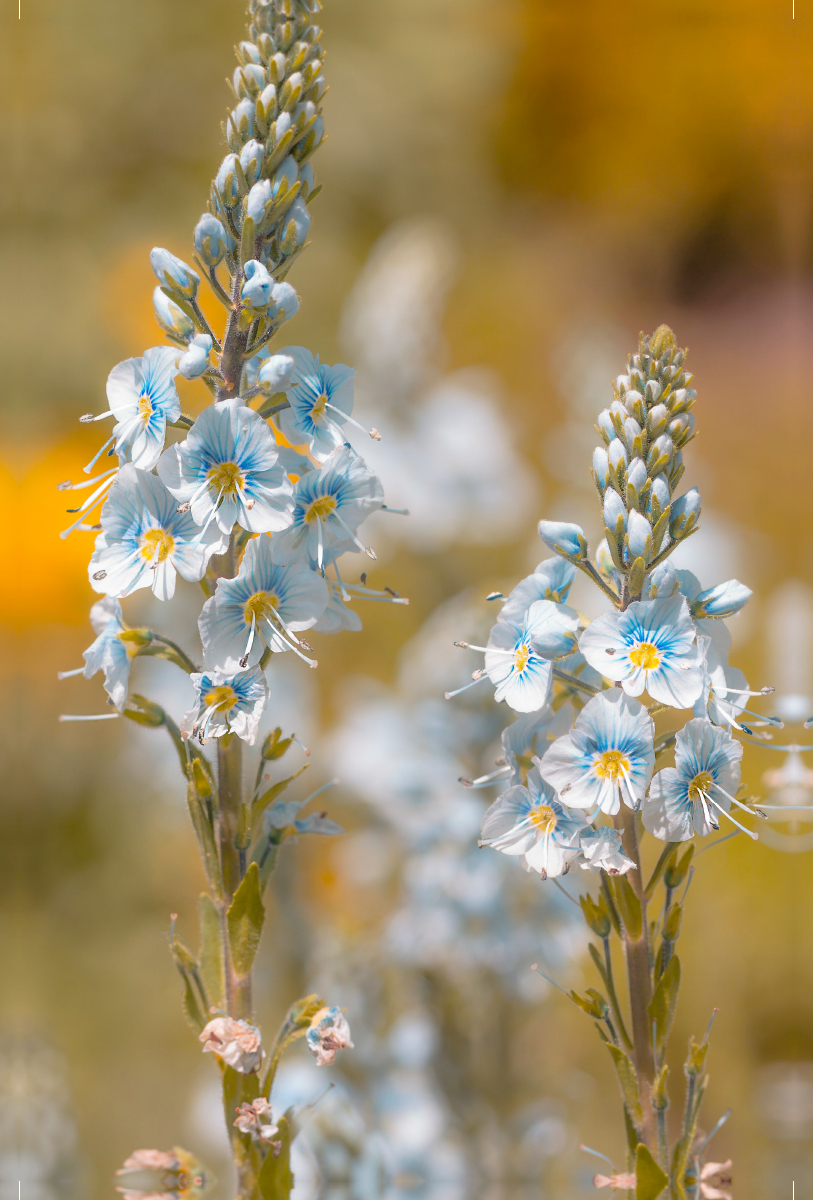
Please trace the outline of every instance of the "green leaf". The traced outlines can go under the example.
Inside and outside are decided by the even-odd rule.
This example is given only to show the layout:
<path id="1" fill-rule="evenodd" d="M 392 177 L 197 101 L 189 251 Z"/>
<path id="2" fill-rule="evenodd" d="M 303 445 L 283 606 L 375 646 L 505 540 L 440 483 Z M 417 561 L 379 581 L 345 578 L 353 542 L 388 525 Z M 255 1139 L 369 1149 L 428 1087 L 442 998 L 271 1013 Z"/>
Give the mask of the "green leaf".
<path id="1" fill-rule="evenodd" d="M 187 799 L 188 807 L 197 838 L 207 878 L 214 893 L 219 894 L 221 885 L 220 874 L 220 863 L 212 827 L 209 821 L 208 812 L 193 782 L 189 782 L 187 788 Z"/>
<path id="2" fill-rule="evenodd" d="M 639 597 L 643 587 L 646 568 L 644 559 L 636 556 L 630 568 L 628 578 L 628 590 L 633 597 Z"/>
<path id="3" fill-rule="evenodd" d="M 634 1125 L 640 1127 L 643 1120 L 643 1114 L 638 1089 L 636 1073 L 632 1060 L 619 1047 L 609 1044 L 608 1048 L 614 1063 L 627 1110 Z"/>
<path id="4" fill-rule="evenodd" d="M 279 781 L 271 786 L 266 792 L 254 800 L 252 807 L 252 824 L 255 829 L 258 821 L 267 807 L 286 789 L 288 785 L 306 770 L 309 764 L 306 763 L 291 776 Z"/>
<path id="5" fill-rule="evenodd" d="M 674 1020 L 681 975 L 679 958 L 675 955 L 671 959 L 657 985 L 647 1011 L 655 1027 L 654 1032 L 656 1047 L 659 1058 L 664 1049 Z"/>
<path id="6" fill-rule="evenodd" d="M 225 997 L 225 978 L 222 934 L 218 912 L 212 899 L 207 893 L 202 893 L 199 899 L 200 958 L 200 972 L 210 1006 L 219 1008 L 223 1006 Z"/>
<path id="7" fill-rule="evenodd" d="M 632 941 L 640 941 L 643 931 L 643 922 L 641 904 L 625 875 L 611 876 L 610 885 L 615 901 L 628 938 Z"/>
<path id="8" fill-rule="evenodd" d="M 227 913 L 227 920 L 232 960 L 237 976 L 244 977 L 250 973 L 261 936 L 265 915 L 260 888 L 259 871 L 256 863 L 251 863 L 235 894 Z"/>
<path id="9" fill-rule="evenodd" d="M 281 1144 L 278 1154 L 274 1155 L 273 1148 L 269 1150 L 258 1175 L 258 1189 L 263 1200 L 288 1200 L 293 1189 L 294 1179 L 290 1167 L 291 1127 L 286 1116 L 281 1116 L 278 1122 L 278 1140 Z"/>
<path id="10" fill-rule="evenodd" d="M 191 1027 L 199 1034 L 208 1020 L 198 984 L 198 965 L 191 952 L 177 937 L 173 937 L 170 944 L 172 955 L 184 985 L 183 1008 L 184 1014 Z"/>
<path id="11" fill-rule="evenodd" d="M 636 1180 L 635 1200 L 655 1200 L 663 1191 L 668 1183 L 668 1177 L 653 1157 L 647 1146 L 643 1144 L 638 1144 L 636 1154 L 635 1174 Z"/>

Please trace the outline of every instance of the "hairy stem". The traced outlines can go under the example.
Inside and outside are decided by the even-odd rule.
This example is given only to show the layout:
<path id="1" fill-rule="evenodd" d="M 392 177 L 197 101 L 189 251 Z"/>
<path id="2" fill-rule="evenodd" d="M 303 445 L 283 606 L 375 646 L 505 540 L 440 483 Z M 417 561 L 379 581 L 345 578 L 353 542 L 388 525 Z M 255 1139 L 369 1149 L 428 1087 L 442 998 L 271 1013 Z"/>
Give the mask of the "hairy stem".
<path id="1" fill-rule="evenodd" d="M 226 735 L 218 740 L 218 753 L 219 843 L 224 891 L 224 900 L 220 908 L 225 954 L 227 1009 L 231 1017 L 251 1019 L 251 977 L 237 977 L 232 964 L 228 938 L 227 915 L 228 906 L 241 880 L 240 852 L 235 844 L 242 801 L 242 741 L 234 735 Z"/>

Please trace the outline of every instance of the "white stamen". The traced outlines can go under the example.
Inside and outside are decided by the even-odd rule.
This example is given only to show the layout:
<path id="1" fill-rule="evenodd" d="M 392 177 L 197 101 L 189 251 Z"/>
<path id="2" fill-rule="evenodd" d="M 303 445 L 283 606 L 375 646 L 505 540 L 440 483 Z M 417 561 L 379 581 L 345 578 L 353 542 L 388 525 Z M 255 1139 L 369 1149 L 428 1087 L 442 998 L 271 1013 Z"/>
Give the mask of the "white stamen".
<path id="1" fill-rule="evenodd" d="M 113 713 L 82 715 L 77 715 L 63 714 L 58 717 L 59 722 L 73 722 L 94 721 L 110 719 L 117 719 L 121 714 L 117 713 Z"/>
<path id="2" fill-rule="evenodd" d="M 739 822 L 726 810 L 712 798 L 708 797 L 710 803 L 728 818 L 736 826 L 754 840 L 759 840 L 756 832 L 750 830 Z"/>
<path id="3" fill-rule="evenodd" d="M 117 435 L 113 434 L 102 446 L 86 466 L 82 467 L 84 474 L 90 474 L 97 461 L 116 440 Z"/>
<path id="4" fill-rule="evenodd" d="M 488 678 L 487 674 L 484 674 L 471 682 L 453 691 L 445 693 L 445 698 L 448 700 L 452 698 L 466 690 L 467 690 L 483 680 Z"/>
<path id="5" fill-rule="evenodd" d="M 62 680 L 71 677 L 83 674 L 85 670 L 85 666 L 70 670 L 57 672 L 57 676 L 58 680 Z"/>

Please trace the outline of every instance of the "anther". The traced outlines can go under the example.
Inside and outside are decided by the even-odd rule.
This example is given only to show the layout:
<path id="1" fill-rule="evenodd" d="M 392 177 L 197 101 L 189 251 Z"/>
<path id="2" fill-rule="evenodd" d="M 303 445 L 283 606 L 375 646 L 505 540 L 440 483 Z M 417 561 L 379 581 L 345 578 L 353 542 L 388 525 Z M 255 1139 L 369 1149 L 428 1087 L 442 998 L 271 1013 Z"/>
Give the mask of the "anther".
<path id="1" fill-rule="evenodd" d="M 379 431 L 374 427 L 369 430 L 369 436 L 373 439 L 377 441 L 381 441 L 381 435 Z"/>
<path id="2" fill-rule="evenodd" d="M 191 502 L 184 502 L 176 507 L 176 512 L 179 514 L 188 513 L 191 509 Z"/>
<path id="3" fill-rule="evenodd" d="M 477 680 L 483 677 L 486 673 L 485 668 L 480 668 L 472 672 L 472 680 Z"/>
<path id="4" fill-rule="evenodd" d="M 80 423 L 86 423 L 93 422 L 94 418 L 94 413 L 87 413 L 82 415 L 78 419 Z"/>
<path id="5" fill-rule="evenodd" d="M 362 586 L 366 586 L 367 578 L 367 573 L 363 572 L 360 577 L 360 582 Z"/>
<path id="6" fill-rule="evenodd" d="M 490 593 L 486 598 L 487 601 L 492 601 L 503 598 L 503 594 L 499 591 L 495 591 Z"/>
<path id="7" fill-rule="evenodd" d="M 245 509 L 250 511 L 255 505 L 255 500 L 253 499 L 246 500 L 244 505 Z"/>
<path id="8" fill-rule="evenodd" d="M 455 641 L 454 644 L 456 647 L 463 648 L 469 648 L 469 643 L 462 641 Z"/>
<path id="9" fill-rule="evenodd" d="M 69 490 L 72 486 L 70 478 L 63 481 L 57 485 L 57 490 Z"/>
<path id="10" fill-rule="evenodd" d="M 106 570 L 101 570 L 93 574 L 92 578 L 96 581 L 100 581 L 106 578 L 107 574 Z"/>
<path id="11" fill-rule="evenodd" d="M 383 590 L 386 593 L 395 598 L 399 598 L 399 593 L 398 593 L 386 585 Z"/>

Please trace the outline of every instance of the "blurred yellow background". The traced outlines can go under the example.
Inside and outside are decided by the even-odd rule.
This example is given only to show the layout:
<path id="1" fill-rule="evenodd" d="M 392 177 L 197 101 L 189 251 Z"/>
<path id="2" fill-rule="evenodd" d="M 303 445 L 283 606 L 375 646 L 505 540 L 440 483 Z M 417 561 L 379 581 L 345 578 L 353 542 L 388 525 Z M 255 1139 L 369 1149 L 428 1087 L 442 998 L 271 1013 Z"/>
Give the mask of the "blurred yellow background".
<path id="1" fill-rule="evenodd" d="M 735 626 L 735 660 L 755 685 L 813 694 L 813 495 L 810 349 L 813 344 L 813 16 L 805 0 L 746 0 L 601 3 L 589 0 L 326 0 L 328 142 L 313 163 L 324 190 L 313 206 L 312 246 L 292 271 L 302 310 L 281 340 L 360 367 L 361 403 L 384 433 L 381 472 L 392 505 L 411 489 L 437 503 L 410 531 L 374 526 L 383 551 L 371 581 L 410 596 L 410 607 L 369 606 L 363 634 L 320 639 L 317 681 L 286 669 L 296 715 L 313 746 L 313 786 L 332 776 L 352 704 L 428 701 L 456 682 L 432 676 L 433 630 L 461 637 L 490 618 L 483 596 L 508 587 L 544 556 L 534 528 L 539 516 L 580 521 L 596 543 L 599 510 L 588 474 L 593 422 L 640 331 L 671 324 L 695 374 L 699 436 L 688 449 L 685 481 L 702 489 L 705 519 L 696 554 L 705 587 L 736 573 L 756 594 Z M 152 318 L 149 248 L 159 244 L 188 259 L 192 233 L 223 151 L 221 128 L 244 10 L 239 0 L 26 0 L 3 19 L 3 328 L 6 336 L 0 488 L 7 537 L 0 602 L 3 720 L 1 1075 L 54 1179 L 28 1195 L 109 1197 L 113 1170 L 135 1146 L 186 1145 L 220 1172 L 201 1055 L 180 1014 L 180 992 L 165 942 L 169 911 L 179 911 L 181 936 L 195 943 L 194 902 L 201 880 L 179 786 L 152 734 L 119 724 L 57 725 L 57 713 L 101 711 L 100 681 L 55 681 L 89 643 L 88 533 L 58 540 L 67 504 L 55 484 L 76 474 L 99 442 L 75 417 L 102 407 L 109 368 L 161 340 Z M 366 801 L 363 782 L 342 784 L 330 809 L 351 831 L 348 851 L 321 839 L 292 848 L 275 890 L 277 932 L 265 939 L 259 1012 L 269 1028 L 334 955 L 369 971 L 368 991 L 396 1005 L 417 993 L 441 1034 L 423 1065 L 456 1164 L 445 1192 L 404 1182 L 407 1194 L 576 1198 L 592 1194 L 581 1139 L 621 1161 L 623 1139 L 614 1082 L 586 1020 L 559 995 L 512 993 L 483 963 L 457 975 L 415 963 L 392 982 L 378 948 L 403 889 L 398 838 L 368 844 L 391 864 L 364 877 L 364 831 L 386 822 Z M 717 1158 L 734 1157 L 737 1200 L 813 1197 L 813 857 L 736 838 L 699 861 L 682 942 L 685 973 L 673 1060 L 717 1005 L 705 1127 L 731 1104 L 734 1116 L 713 1144 Z M 445 494 L 473 412 L 495 448 L 484 502 L 476 473 Z M 171 615 L 137 597 L 129 609 L 187 641 L 199 598 L 188 584 Z M 400 281 L 416 300 L 415 332 L 369 324 L 380 293 L 397 319 Z M 344 1072 L 373 1125 L 383 1111 L 351 1061 Z M 756 794 L 774 755 L 746 750 L 746 777 Z M 577 942 L 562 957 L 562 981 L 578 986 L 583 967 Z M 174 687 L 152 662 L 137 663 L 138 687 Z M 17 1161 L 4 1150 L 0 1187 L 16 1197 Z M 373 725 L 358 770 L 385 755 Z M 181 402 L 195 412 L 205 394 L 188 384 Z M 516 1165 L 536 1136 L 529 1171 Z"/>

